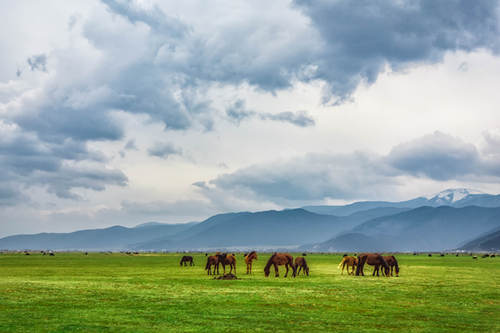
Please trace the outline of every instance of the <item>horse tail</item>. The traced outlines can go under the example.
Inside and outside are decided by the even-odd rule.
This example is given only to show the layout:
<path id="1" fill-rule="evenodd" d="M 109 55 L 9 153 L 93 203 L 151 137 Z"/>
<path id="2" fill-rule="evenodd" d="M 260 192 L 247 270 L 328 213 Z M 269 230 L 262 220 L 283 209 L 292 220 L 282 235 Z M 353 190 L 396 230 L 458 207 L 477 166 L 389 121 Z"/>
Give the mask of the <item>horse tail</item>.
<path id="1" fill-rule="evenodd" d="M 210 256 L 209 258 L 208 256 L 206 265 L 205 270 L 209 270 L 210 264 Z"/>
<path id="2" fill-rule="evenodd" d="M 340 270 L 343 264 L 346 260 L 346 257 L 343 257 L 343 258 L 339 264 L 338 267 Z"/>

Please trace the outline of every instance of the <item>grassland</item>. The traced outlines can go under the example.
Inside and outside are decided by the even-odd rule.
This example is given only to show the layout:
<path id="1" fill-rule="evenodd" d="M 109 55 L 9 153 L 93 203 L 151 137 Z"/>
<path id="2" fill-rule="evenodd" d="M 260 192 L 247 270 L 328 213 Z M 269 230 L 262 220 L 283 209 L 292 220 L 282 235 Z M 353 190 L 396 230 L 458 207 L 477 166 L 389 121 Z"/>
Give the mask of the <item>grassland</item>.
<path id="1" fill-rule="evenodd" d="M 44 331 L 53 332 L 80 331 L 84 332 L 101 331 L 155 332 L 160 331 L 191 332 L 202 331 L 218 332 L 257 331 L 344 331 L 469 332 L 500 332 L 500 258 L 489 258 L 474 260 L 470 257 L 436 257 L 400 255 L 401 276 L 397 278 L 341 276 L 336 264 L 342 259 L 339 255 L 308 255 L 311 277 L 286 278 L 264 277 L 263 268 L 268 255 L 262 253 L 254 266 L 254 275 L 246 276 L 242 255 L 238 254 L 238 280 L 231 281 L 211 280 L 204 270 L 205 255 L 195 254 L 195 267 L 179 267 L 180 254 L 147 254 L 135 255 L 90 253 L 87 257 L 79 253 L 58 253 L 53 257 L 39 255 L 0 254 L 0 332 Z"/>

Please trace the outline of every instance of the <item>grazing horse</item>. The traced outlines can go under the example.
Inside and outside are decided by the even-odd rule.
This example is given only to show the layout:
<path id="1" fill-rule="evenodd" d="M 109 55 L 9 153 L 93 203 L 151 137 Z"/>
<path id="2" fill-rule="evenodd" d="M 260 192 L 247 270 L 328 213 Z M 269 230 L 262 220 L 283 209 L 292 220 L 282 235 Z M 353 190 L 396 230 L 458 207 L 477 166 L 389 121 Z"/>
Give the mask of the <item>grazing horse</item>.
<path id="1" fill-rule="evenodd" d="M 383 256 L 390 268 L 390 276 L 393 276 L 394 269 L 395 269 L 397 278 L 399 275 L 399 268 L 397 259 L 392 255 L 388 256 Z M 377 275 L 378 275 L 379 267 L 381 266 L 376 266 L 375 269 L 377 271 Z M 385 273 L 383 272 L 382 272 L 383 274 Z"/>
<path id="2" fill-rule="evenodd" d="M 208 256 L 206 265 L 205 270 L 207 270 L 207 274 L 210 275 L 215 275 L 217 269 L 217 276 L 219 273 L 219 259 L 218 255 L 213 255 L 215 256 Z M 213 265 L 213 273 L 211 272 L 211 268 Z"/>
<path id="3" fill-rule="evenodd" d="M 245 257 L 245 261 L 247 268 L 247 274 L 251 274 L 252 268 L 252 261 L 254 260 L 258 260 L 258 257 L 256 251 L 252 251 L 244 256 Z"/>
<path id="4" fill-rule="evenodd" d="M 234 271 L 236 275 L 236 258 L 234 254 L 230 254 L 224 253 L 221 254 L 217 254 L 218 260 L 219 258 L 219 263 L 222 264 L 223 269 L 225 275 L 225 269 L 226 265 L 229 265 L 230 266 L 230 270 L 229 274 L 231 274 L 234 267 Z"/>
<path id="5" fill-rule="evenodd" d="M 381 265 L 384 267 L 386 276 L 388 277 L 389 276 L 390 268 L 386 261 L 380 254 L 376 253 L 363 253 L 359 255 L 358 256 L 358 263 L 356 271 L 356 276 L 360 275 L 364 276 L 364 272 L 363 270 L 364 266 L 366 263 L 373 266 L 377 267 L 377 265 Z M 376 271 L 375 268 L 372 275 L 374 276 Z M 379 273 L 377 269 L 377 276 L 379 276 Z"/>
<path id="6" fill-rule="evenodd" d="M 341 273 L 342 276 L 345 267 L 347 266 L 347 271 L 348 275 L 353 275 L 358 264 L 358 260 L 356 257 L 350 256 L 344 256 L 338 267 L 342 270 Z M 349 267 L 352 267 L 352 271 L 350 273 L 349 271 Z"/>
<path id="7" fill-rule="evenodd" d="M 295 260 L 295 264 L 296 270 L 298 267 L 297 275 L 299 275 L 301 270 L 303 269 L 303 274 L 309 276 L 309 268 L 307 264 L 306 259 L 303 257 L 297 257 Z"/>
<path id="8" fill-rule="evenodd" d="M 188 261 L 191 267 L 192 266 L 194 265 L 193 257 L 191 256 L 183 256 L 180 262 L 180 266 L 187 266 Z"/>
<path id="9" fill-rule="evenodd" d="M 293 258 L 290 254 L 286 253 L 274 253 L 269 259 L 264 269 L 265 276 L 268 277 L 270 273 L 270 269 L 271 265 L 273 265 L 275 269 L 275 277 L 279 277 L 279 270 L 278 266 L 283 265 L 285 265 L 286 269 L 286 272 L 284 277 L 288 277 L 287 276 L 289 270 L 289 266 L 293 269 L 292 277 L 296 277 L 296 268 L 293 262 Z"/>

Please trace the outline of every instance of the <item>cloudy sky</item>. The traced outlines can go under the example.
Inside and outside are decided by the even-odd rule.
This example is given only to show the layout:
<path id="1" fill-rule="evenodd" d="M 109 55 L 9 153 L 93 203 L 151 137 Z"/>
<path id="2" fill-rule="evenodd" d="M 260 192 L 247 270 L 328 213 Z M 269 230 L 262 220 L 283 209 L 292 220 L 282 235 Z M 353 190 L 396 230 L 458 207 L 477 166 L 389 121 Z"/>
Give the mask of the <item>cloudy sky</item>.
<path id="1" fill-rule="evenodd" d="M 272 209 L 317 204 L 335 204 L 363 200 L 402 200 L 434 193 L 449 187 L 468 187 L 491 193 L 500 193 L 500 7 L 498 1 L 346 1 L 308 0 L 244 1 L 231 0 L 141 1 L 112 0 L 92 1 L 11 1 L 0 1 L 0 235 L 49 231 L 68 231 L 119 224 L 129 226 L 147 221 L 182 222 L 202 219 L 219 212 Z"/>

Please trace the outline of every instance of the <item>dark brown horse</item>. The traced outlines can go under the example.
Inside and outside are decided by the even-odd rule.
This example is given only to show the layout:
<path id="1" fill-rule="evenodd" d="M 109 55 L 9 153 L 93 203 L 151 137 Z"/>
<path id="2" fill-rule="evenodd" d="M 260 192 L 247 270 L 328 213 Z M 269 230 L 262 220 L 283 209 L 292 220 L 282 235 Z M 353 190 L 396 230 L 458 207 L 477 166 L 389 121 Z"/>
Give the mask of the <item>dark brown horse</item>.
<path id="1" fill-rule="evenodd" d="M 219 273 L 219 257 L 216 255 L 212 256 L 208 256 L 206 265 L 205 270 L 207 270 L 207 274 L 210 275 L 215 275 L 217 269 L 217 276 Z M 213 272 L 211 272 L 211 269 L 213 265 Z"/>
<path id="2" fill-rule="evenodd" d="M 348 275 L 353 275 L 358 264 L 358 260 L 357 258 L 352 256 L 344 255 L 343 259 L 342 260 L 339 264 L 339 269 L 341 269 L 341 274 L 342 276 L 345 267 L 347 266 L 346 270 L 347 270 Z M 351 272 L 349 272 L 349 267 L 353 268 Z"/>
<path id="3" fill-rule="evenodd" d="M 219 262 L 222 266 L 225 274 L 225 269 L 226 265 L 229 265 L 230 266 L 230 270 L 229 274 L 231 274 L 234 267 L 234 274 L 236 274 L 236 258 L 234 254 L 231 254 L 223 253 L 221 254 L 217 254 Z"/>
<path id="4" fill-rule="evenodd" d="M 279 277 L 279 270 L 278 266 L 283 265 L 285 265 L 286 269 L 286 272 L 284 277 L 288 277 L 287 276 L 289 270 L 289 266 L 293 269 L 292 277 L 296 277 L 296 268 L 293 262 L 293 258 L 290 254 L 286 253 L 274 253 L 270 258 L 267 263 L 264 269 L 265 276 L 268 277 L 270 273 L 270 269 L 271 265 L 273 265 L 275 269 L 275 277 Z"/>
<path id="5" fill-rule="evenodd" d="M 396 277 L 400 276 L 399 275 L 399 267 L 397 259 L 392 255 L 388 255 L 390 256 L 383 256 L 390 268 L 390 276 L 394 276 L 393 275 L 395 269 Z M 378 271 L 379 269 L 378 265 L 375 269 Z"/>
<path id="6" fill-rule="evenodd" d="M 254 260 L 258 260 L 258 257 L 256 251 L 252 251 L 244 256 L 245 257 L 245 261 L 247 268 L 247 274 L 251 274 L 252 268 L 252 261 Z"/>
<path id="7" fill-rule="evenodd" d="M 360 275 L 364 276 L 364 265 L 367 264 L 377 267 L 378 266 L 383 266 L 385 270 L 385 273 L 388 278 L 390 270 L 389 266 L 386 261 L 380 254 L 376 253 L 363 253 L 358 255 L 358 263 L 356 271 L 356 276 Z M 375 268 L 372 275 L 374 276 L 376 271 Z M 377 276 L 379 276 L 379 273 L 377 269 Z"/>
<path id="8" fill-rule="evenodd" d="M 299 275 L 301 270 L 303 269 L 303 274 L 309 276 L 309 268 L 307 264 L 306 259 L 303 257 L 297 257 L 295 260 L 295 266 L 296 270 L 298 267 L 297 275 Z"/>
<path id="9" fill-rule="evenodd" d="M 183 256 L 180 262 L 180 266 L 187 266 L 187 263 L 189 263 L 191 267 L 192 266 L 194 265 L 193 257 L 191 256 Z"/>

